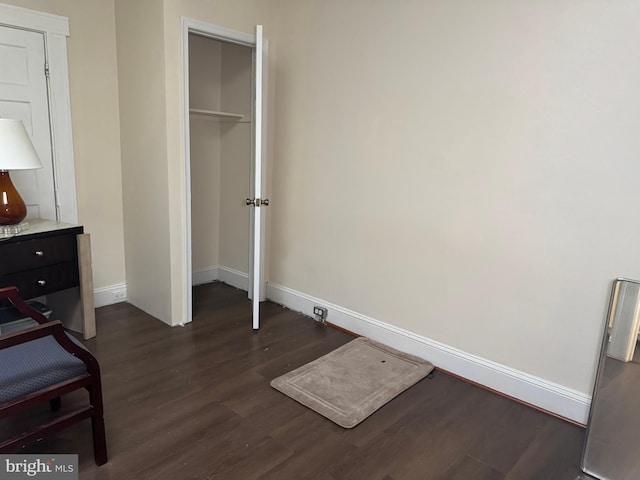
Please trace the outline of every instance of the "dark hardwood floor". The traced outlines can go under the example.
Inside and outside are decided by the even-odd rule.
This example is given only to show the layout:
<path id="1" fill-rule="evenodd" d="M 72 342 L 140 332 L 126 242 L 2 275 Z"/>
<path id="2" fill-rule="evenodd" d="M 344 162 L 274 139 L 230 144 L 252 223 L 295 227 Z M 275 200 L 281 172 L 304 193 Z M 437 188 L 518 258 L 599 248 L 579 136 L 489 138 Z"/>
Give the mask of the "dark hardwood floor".
<path id="1" fill-rule="evenodd" d="M 94 466 L 89 422 L 84 422 L 30 447 L 28 453 L 80 453 L 80 479 L 165 479 L 402 480 L 446 479 L 459 480 L 528 479 L 574 479 L 580 474 L 579 461 L 585 430 L 439 372 L 413 386 L 353 429 L 345 430 L 269 387 L 269 380 L 316 358 L 351 340 L 350 335 L 268 302 L 262 306 L 262 328 L 254 333 L 251 328 L 250 305 L 244 292 L 216 283 L 194 288 L 194 322 L 184 327 L 170 328 L 126 303 L 97 309 L 98 336 L 86 343 L 99 360 L 102 367 L 109 462 L 101 467 Z M 62 410 L 81 398 L 65 397 Z M 43 417 L 52 414 L 45 408 L 29 416 Z"/>

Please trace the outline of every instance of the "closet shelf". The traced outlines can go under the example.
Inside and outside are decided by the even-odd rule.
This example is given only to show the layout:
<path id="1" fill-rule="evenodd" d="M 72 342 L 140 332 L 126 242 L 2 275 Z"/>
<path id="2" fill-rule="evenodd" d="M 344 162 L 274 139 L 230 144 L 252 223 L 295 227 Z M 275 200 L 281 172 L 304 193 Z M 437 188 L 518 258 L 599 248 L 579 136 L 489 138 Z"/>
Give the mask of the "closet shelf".
<path id="1" fill-rule="evenodd" d="M 242 120 L 244 117 L 244 115 L 235 113 L 227 112 L 217 111 L 202 109 L 190 108 L 189 110 L 190 114 L 207 116 L 211 117 L 231 119 L 238 120 Z"/>

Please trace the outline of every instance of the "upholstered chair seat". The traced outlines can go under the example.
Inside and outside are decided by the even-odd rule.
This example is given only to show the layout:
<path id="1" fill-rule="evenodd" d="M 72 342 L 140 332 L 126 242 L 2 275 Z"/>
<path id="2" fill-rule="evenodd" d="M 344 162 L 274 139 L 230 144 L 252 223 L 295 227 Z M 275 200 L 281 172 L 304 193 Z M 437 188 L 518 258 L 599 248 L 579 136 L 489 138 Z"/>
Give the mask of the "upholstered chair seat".
<path id="1" fill-rule="evenodd" d="M 3 367 L 0 371 L 0 405 L 16 398 L 24 396 L 76 377 L 87 374 L 86 364 L 65 350 L 50 336 L 42 338 L 8 348 L 0 350 L 0 363 Z M 84 349 L 83 345 L 74 338 L 69 336 L 78 346 Z"/>

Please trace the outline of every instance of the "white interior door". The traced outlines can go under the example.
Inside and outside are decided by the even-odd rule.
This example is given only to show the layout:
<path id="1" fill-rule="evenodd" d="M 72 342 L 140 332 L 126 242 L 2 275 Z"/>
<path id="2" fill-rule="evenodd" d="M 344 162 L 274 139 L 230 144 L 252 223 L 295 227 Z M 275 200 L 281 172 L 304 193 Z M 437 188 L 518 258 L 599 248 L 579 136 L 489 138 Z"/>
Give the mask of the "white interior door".
<path id="1" fill-rule="evenodd" d="M 253 226 L 252 230 L 253 240 L 253 246 L 251 258 L 251 283 L 250 294 L 252 301 L 252 319 L 253 329 L 258 329 L 260 325 L 259 309 L 260 301 L 265 299 L 264 284 L 265 215 L 265 208 L 269 203 L 265 193 L 266 179 L 265 152 L 266 110 L 265 106 L 266 102 L 266 46 L 263 40 L 263 25 L 257 25 L 256 30 L 254 81 L 254 97 L 255 101 L 254 112 L 255 124 L 254 128 L 253 177 Z"/>
<path id="2" fill-rule="evenodd" d="M 42 169 L 11 172 L 11 178 L 27 205 L 27 218 L 42 218 L 57 221 L 57 214 L 48 97 L 46 72 L 45 67 L 46 63 L 44 37 L 42 33 L 1 26 L 0 34 L 0 117 L 22 120 L 32 140 L 43 165 Z"/>

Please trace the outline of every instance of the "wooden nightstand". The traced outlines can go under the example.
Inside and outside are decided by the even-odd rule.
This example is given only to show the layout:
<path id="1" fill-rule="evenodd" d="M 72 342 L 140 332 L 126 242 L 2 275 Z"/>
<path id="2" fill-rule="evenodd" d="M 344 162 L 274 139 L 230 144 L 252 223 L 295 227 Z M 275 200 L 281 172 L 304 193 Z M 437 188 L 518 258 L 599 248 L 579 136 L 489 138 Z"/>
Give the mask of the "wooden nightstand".
<path id="1" fill-rule="evenodd" d="M 82 226 L 74 225 L 39 219 L 28 219 L 30 228 L 9 238 L 0 239 L 0 287 L 16 285 L 24 299 L 46 296 L 46 304 L 53 309 L 53 319 L 60 319 L 66 328 L 82 333 L 84 339 L 92 338 L 96 335 L 91 258 L 90 235 L 85 233 Z"/>

